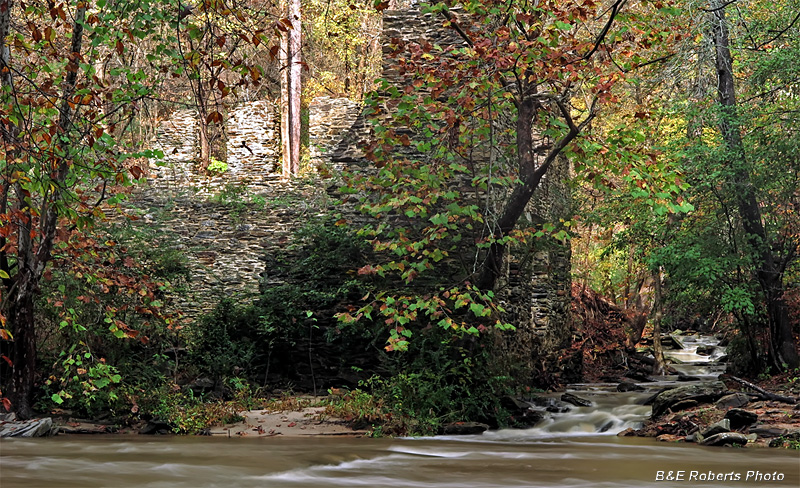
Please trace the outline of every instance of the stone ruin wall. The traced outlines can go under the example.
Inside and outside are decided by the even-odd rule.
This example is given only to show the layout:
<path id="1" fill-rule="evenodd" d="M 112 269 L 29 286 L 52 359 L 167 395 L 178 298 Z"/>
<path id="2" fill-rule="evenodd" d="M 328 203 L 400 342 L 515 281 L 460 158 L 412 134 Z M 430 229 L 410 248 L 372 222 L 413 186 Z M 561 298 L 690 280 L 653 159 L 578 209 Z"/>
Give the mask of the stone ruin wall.
<path id="1" fill-rule="evenodd" d="M 280 164 L 279 117 L 275 105 L 268 101 L 243 102 L 229 111 L 225 126 L 227 160 L 227 170 L 220 173 L 208 172 L 201 168 L 198 162 L 198 134 L 197 111 L 183 110 L 174 112 L 169 119 L 162 121 L 157 130 L 154 146 L 164 151 L 164 159 L 150 161 L 150 187 L 171 196 L 192 192 L 205 197 L 218 193 L 230 185 L 246 187 L 250 191 L 262 190 L 280 178 Z"/>
<path id="2" fill-rule="evenodd" d="M 240 104 L 230 114 L 226 124 L 227 142 L 227 156 L 228 172 L 239 179 L 248 178 L 252 180 L 260 180 L 264 174 L 274 174 L 280 171 L 281 148 L 276 143 L 280 136 L 280 127 L 277 109 L 271 102 L 262 100 Z"/>
<path id="3" fill-rule="evenodd" d="M 223 298 L 257 293 L 260 279 L 268 273 L 267 256 L 274 254 L 289 244 L 293 230 L 308 220 L 312 208 L 325 204 L 327 196 L 322 189 L 301 181 L 281 181 L 279 117 L 275 105 L 268 101 L 243 102 L 229 112 L 226 123 L 228 169 L 220 174 L 213 174 L 201 169 L 197 161 L 199 150 L 198 145 L 196 112 L 185 110 L 176 112 L 158 128 L 155 145 L 165 153 L 161 161 L 151 160 L 147 184 L 128 205 L 127 212 L 138 216 L 140 224 L 154 226 L 188 256 L 192 279 L 187 292 L 173 298 L 176 306 L 191 319 L 211 310 Z"/>
<path id="4" fill-rule="evenodd" d="M 346 163 L 340 158 L 335 158 L 334 153 L 346 134 L 350 131 L 361 113 L 362 105 L 346 98 L 317 97 L 309 105 L 309 134 L 310 156 L 312 167 L 328 166 L 335 172 L 339 172 L 346 167 Z"/>
<path id="5" fill-rule="evenodd" d="M 268 101 L 244 103 L 231 112 L 228 124 L 228 171 L 218 176 L 209 176 L 195 165 L 197 123 L 192 111 L 177 112 L 159 128 L 157 146 L 166 153 L 162 166 L 151 165 L 150 187 L 138 197 L 136 204 L 145 221 L 158 222 L 181 241 L 179 245 L 189 253 L 194 278 L 190 294 L 177 300 L 190 318 L 208 310 L 222 297 L 256 291 L 260 275 L 269 275 L 266 262 L 267 256 L 289 245 L 292 231 L 327 205 L 325 191 L 318 186 L 280 180 L 279 115 Z M 520 330 L 511 349 L 530 352 L 530 342 L 545 336 L 545 342 L 557 341 L 566 331 L 570 307 L 570 249 L 568 245 L 513 251 L 506 261 L 506 274 L 499 284 L 505 290 L 498 298 L 506 305 L 509 320 Z M 309 128 L 312 168 L 321 163 L 336 172 L 349 165 L 367 165 L 359 145 L 368 135 L 368 126 L 357 104 L 347 99 L 322 97 L 310 103 Z M 440 44 L 458 42 L 454 32 L 441 28 L 441 21 L 429 15 L 421 16 L 418 10 L 384 11 L 384 50 L 388 52 L 393 39 L 426 40 Z M 569 173 L 569 163 L 562 159 L 552 170 L 530 204 L 528 213 L 547 220 L 565 215 L 569 206 L 569 190 L 564 183 Z M 211 198 L 227 188 L 247 192 L 236 197 L 243 202 L 257 198 L 262 204 L 239 206 L 215 202 Z M 384 77 L 402 84 L 400 73 L 390 62 L 385 68 Z M 298 205 L 278 204 L 292 200 Z M 156 213 L 162 213 L 167 216 L 157 220 Z"/>

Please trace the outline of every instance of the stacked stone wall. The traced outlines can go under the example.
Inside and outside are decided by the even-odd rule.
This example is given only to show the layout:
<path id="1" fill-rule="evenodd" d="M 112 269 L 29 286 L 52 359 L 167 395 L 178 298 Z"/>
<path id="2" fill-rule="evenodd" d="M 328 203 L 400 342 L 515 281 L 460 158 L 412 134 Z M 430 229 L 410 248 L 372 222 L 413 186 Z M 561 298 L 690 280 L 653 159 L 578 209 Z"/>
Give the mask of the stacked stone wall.
<path id="1" fill-rule="evenodd" d="M 243 102 L 230 111 L 226 124 L 227 140 L 227 163 L 230 174 L 239 179 L 247 178 L 254 179 L 261 175 L 279 173 L 281 166 L 281 156 L 279 142 L 279 120 L 275 105 L 268 101 Z"/>
<path id="2" fill-rule="evenodd" d="M 193 110 L 181 110 L 173 113 L 168 119 L 161 122 L 156 131 L 156 139 L 154 143 L 154 148 L 163 151 L 163 158 L 159 160 L 151 160 L 151 173 L 159 178 L 171 180 L 179 184 L 190 177 L 198 148 L 198 140 L 197 135 L 198 129 L 197 112 Z"/>
<path id="3" fill-rule="evenodd" d="M 333 170 L 340 171 L 346 166 L 346 162 L 338 159 L 334 162 L 334 153 L 341 142 L 354 125 L 362 110 L 361 104 L 345 98 L 317 97 L 311 103 L 309 107 L 309 133 L 310 155 L 312 167 L 316 167 L 332 165 Z"/>
<path id="4" fill-rule="evenodd" d="M 269 257 L 287 251 L 292 239 L 293 231 L 321 214 L 329 199 L 323 188 L 316 182 L 294 181 L 266 185 L 256 193 L 233 194 L 229 199 L 223 201 L 194 193 L 165 193 L 154 187 L 146 187 L 138 193 L 126 210 L 128 214 L 138 216 L 132 225 L 151 226 L 186 254 L 191 277 L 187 292 L 170 297 L 175 307 L 192 319 L 210 311 L 223 298 L 238 297 L 244 301 L 259 291 L 259 282 L 272 276 Z"/>

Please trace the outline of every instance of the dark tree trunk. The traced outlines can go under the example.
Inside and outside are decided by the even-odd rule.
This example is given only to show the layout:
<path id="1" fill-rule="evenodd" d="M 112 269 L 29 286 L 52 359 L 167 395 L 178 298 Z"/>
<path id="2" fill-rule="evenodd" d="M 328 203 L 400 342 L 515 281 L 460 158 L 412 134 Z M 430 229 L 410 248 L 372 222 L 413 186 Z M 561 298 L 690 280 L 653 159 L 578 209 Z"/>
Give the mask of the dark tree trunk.
<path id="1" fill-rule="evenodd" d="M 32 278 L 31 273 L 21 270 L 16 276 L 16 284 L 13 298 L 10 303 L 8 320 L 11 325 L 14 342 L 11 350 L 12 370 L 10 398 L 13 409 L 19 418 L 26 419 L 33 417 L 32 405 L 35 381 L 36 367 L 36 335 L 34 315 L 34 302 L 36 291 Z"/>
<path id="2" fill-rule="evenodd" d="M 712 15 L 712 34 L 714 39 L 716 54 L 716 66 L 718 78 L 718 94 L 721 111 L 719 127 L 731 158 L 729 163 L 733 166 L 738 207 L 744 230 L 749 243 L 756 255 L 757 277 L 766 301 L 769 338 L 768 350 L 769 362 L 780 369 L 800 367 L 800 361 L 794 341 L 786 305 L 784 301 L 783 273 L 779 261 L 770 249 L 770 242 L 762 223 L 760 209 L 747 167 L 745 150 L 736 116 L 737 105 L 732 67 L 733 59 L 730 51 L 727 21 L 725 15 L 725 4 L 720 0 L 710 0 Z"/>

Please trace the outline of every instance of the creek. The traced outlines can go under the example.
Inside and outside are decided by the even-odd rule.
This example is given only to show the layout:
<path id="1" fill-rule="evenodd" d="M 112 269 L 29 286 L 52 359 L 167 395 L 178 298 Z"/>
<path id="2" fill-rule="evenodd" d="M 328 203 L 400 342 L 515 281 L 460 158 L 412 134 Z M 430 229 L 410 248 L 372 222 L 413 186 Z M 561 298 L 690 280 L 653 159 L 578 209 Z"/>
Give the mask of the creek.
<path id="1" fill-rule="evenodd" d="M 245 438 L 117 436 L 59 436 L 49 439 L 3 439 L 0 443 L 0 484 L 3 488 L 98 487 L 198 488 L 203 487 L 246 488 L 250 487 L 289 488 L 362 487 L 518 488 L 549 487 L 686 487 L 705 486 L 800 487 L 800 458 L 797 451 L 782 449 L 700 447 L 694 444 L 658 442 L 652 439 L 615 436 L 627 427 L 638 427 L 651 411 L 640 403 L 651 391 L 618 393 L 612 384 L 571 385 L 570 391 L 593 402 L 592 407 L 577 407 L 566 413 L 555 414 L 532 429 L 495 431 L 473 436 L 391 439 L 352 438 L 335 436 L 300 438 Z M 697 345 L 715 345 L 709 338 L 685 341 L 685 350 L 666 353 L 680 356 L 681 373 L 707 377 L 720 374 L 713 356 L 695 355 Z M 670 376 L 643 385 L 652 390 L 676 380 Z"/>

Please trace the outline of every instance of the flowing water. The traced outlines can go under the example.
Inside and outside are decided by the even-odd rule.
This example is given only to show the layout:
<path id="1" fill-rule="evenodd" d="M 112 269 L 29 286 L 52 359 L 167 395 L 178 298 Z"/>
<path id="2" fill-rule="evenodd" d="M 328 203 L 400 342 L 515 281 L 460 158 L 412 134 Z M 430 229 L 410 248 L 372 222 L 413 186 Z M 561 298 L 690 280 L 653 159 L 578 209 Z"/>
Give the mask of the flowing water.
<path id="1" fill-rule="evenodd" d="M 403 439 L 379 439 L 335 437 L 293 438 L 236 438 L 116 436 L 60 436 L 50 439 L 3 439 L 0 443 L 0 488 L 99 487 L 119 488 L 136 487 L 167 488 L 238 487 L 303 488 L 347 487 L 531 488 L 536 487 L 745 487 L 800 487 L 800 457 L 797 452 L 783 449 L 748 449 L 700 447 L 692 444 L 658 442 L 654 440 L 615 436 L 621 429 L 638 426 L 649 414 L 650 408 L 639 404 L 649 393 L 614 393 L 615 385 L 589 384 L 572 386 L 575 393 L 594 402 L 594 406 L 576 408 L 567 413 L 557 414 L 528 430 L 501 430 L 474 436 Z M 698 364 L 708 370 L 688 370 L 687 374 L 713 375 L 714 364 L 706 365 L 708 358 L 683 351 L 683 364 Z M 666 378 L 652 385 L 660 385 L 671 379 Z"/>

